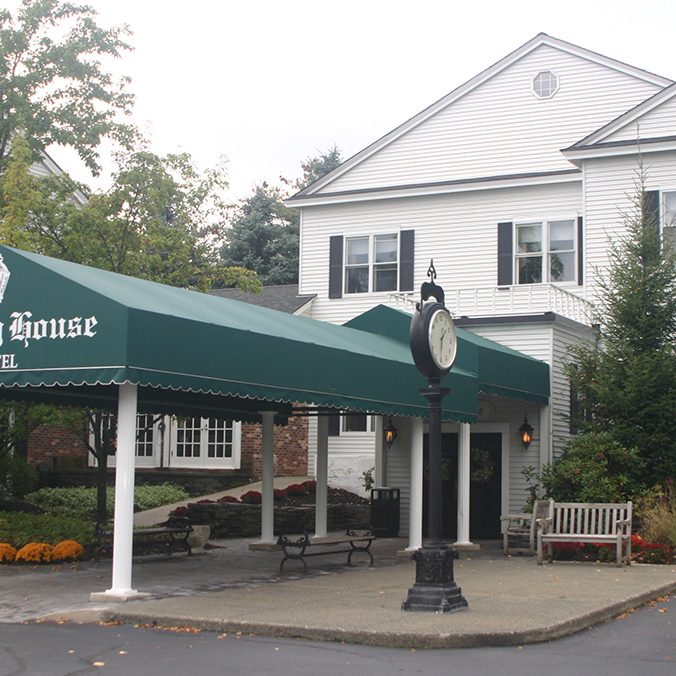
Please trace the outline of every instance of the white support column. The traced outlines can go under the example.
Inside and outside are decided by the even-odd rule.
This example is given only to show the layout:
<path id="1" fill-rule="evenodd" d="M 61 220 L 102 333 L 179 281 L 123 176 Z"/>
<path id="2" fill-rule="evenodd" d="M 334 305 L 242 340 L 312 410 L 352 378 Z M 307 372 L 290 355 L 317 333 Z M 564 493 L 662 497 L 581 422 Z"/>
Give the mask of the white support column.
<path id="1" fill-rule="evenodd" d="M 374 416 L 375 428 L 375 475 L 374 479 L 376 487 L 387 487 L 386 467 L 383 432 L 384 426 L 384 416 Z"/>
<path id="2" fill-rule="evenodd" d="M 457 536 L 456 545 L 471 545 L 470 538 L 470 425 L 466 423 L 459 424 L 458 448 L 458 483 L 457 526 Z"/>
<path id="3" fill-rule="evenodd" d="M 262 489 L 261 518 L 261 544 L 274 544 L 274 424 L 275 411 L 265 411 L 261 413 L 262 421 Z"/>
<path id="4" fill-rule="evenodd" d="M 122 601 L 143 596 L 131 587 L 132 577 L 132 563 L 135 462 L 137 401 L 137 385 L 126 383 L 119 386 L 118 399 L 117 437 L 115 483 L 114 538 L 113 543 L 112 584 L 111 588 L 101 593 L 92 593 L 90 597 L 92 601 L 107 600 Z"/>
<path id="5" fill-rule="evenodd" d="M 423 420 L 419 418 L 411 418 L 410 471 L 410 496 L 409 519 L 409 544 L 406 550 L 411 551 L 418 549 L 422 546 L 423 487 Z"/>
<path id="6" fill-rule="evenodd" d="M 327 505 L 328 493 L 327 489 L 328 481 L 328 416 L 324 415 L 318 415 L 316 467 L 316 495 L 315 518 L 315 530 L 314 537 L 318 538 L 327 536 Z"/>

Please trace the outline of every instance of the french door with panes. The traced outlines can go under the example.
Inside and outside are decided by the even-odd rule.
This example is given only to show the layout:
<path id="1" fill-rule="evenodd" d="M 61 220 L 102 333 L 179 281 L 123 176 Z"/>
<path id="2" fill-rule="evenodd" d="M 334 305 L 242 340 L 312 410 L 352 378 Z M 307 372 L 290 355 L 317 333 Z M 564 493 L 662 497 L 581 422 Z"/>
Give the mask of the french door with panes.
<path id="1" fill-rule="evenodd" d="M 160 465 L 162 445 L 163 423 L 164 417 L 153 414 L 137 414 L 135 456 L 135 467 L 155 467 Z M 108 429 L 115 421 L 115 417 L 111 414 L 100 416 L 99 423 Z M 116 454 L 108 455 L 107 467 L 116 467 Z M 97 462 L 89 452 L 89 465 L 94 466 Z M 94 435 L 90 430 L 90 443 L 93 443 Z"/>
<path id="2" fill-rule="evenodd" d="M 193 468 L 236 469 L 240 468 L 240 445 L 241 423 L 215 418 L 186 417 L 172 419 L 171 432 L 170 467 Z"/>

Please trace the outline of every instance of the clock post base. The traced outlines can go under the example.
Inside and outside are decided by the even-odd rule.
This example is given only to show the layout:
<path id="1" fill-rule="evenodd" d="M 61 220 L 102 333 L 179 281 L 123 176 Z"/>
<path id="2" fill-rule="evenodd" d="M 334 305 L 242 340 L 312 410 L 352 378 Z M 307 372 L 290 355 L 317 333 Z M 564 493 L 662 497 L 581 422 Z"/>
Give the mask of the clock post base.
<path id="1" fill-rule="evenodd" d="M 462 594 L 460 587 L 456 584 L 453 578 L 453 560 L 458 558 L 457 551 L 449 548 L 445 545 L 430 547 L 423 547 L 415 551 L 412 556 L 416 563 L 416 582 L 409 590 L 407 599 L 402 604 L 402 611 L 428 612 L 441 613 L 455 612 L 468 608 L 468 603 Z"/>

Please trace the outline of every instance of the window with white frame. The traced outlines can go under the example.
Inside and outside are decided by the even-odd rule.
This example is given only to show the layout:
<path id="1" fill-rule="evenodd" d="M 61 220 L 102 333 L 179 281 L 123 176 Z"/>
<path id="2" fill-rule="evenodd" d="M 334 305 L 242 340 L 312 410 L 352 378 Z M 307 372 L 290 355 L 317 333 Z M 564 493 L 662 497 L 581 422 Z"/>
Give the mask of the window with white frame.
<path id="1" fill-rule="evenodd" d="M 349 237 L 345 238 L 344 289 L 346 294 L 375 292 L 396 291 L 398 287 L 399 247 L 399 240 L 398 233 L 388 233 L 367 236 Z"/>
<path id="2" fill-rule="evenodd" d="M 175 419 L 172 423 L 171 444 L 171 456 L 170 465 L 177 467 L 207 467 L 230 469 L 239 467 L 240 459 L 240 436 L 241 426 L 238 422 L 212 417 L 208 418 L 192 417 Z"/>
<path id="3" fill-rule="evenodd" d="M 561 219 L 546 221 L 530 221 L 516 224 L 515 234 L 516 284 L 532 284 L 546 282 L 573 282 L 576 278 L 576 219 Z"/>
<path id="4" fill-rule="evenodd" d="M 342 432 L 368 432 L 372 431 L 372 416 L 360 413 L 343 414 L 342 421 Z"/>
<path id="5" fill-rule="evenodd" d="M 146 414 L 138 413 L 136 420 L 136 440 L 135 447 L 136 465 L 141 466 L 153 466 L 156 448 L 160 440 L 162 433 L 159 427 L 162 418 L 153 414 Z M 96 416 L 95 420 L 101 426 L 100 435 L 110 434 L 111 427 L 116 424 L 116 416 L 110 412 Z M 108 459 L 108 466 L 115 466 L 116 449 L 114 445 Z M 95 431 L 90 429 L 90 444 L 94 445 Z M 91 454 L 89 460 L 91 465 L 95 465 L 96 461 Z M 116 435 L 115 430 L 111 434 Z"/>
<path id="6" fill-rule="evenodd" d="M 328 435 L 332 437 L 336 437 L 343 434 L 372 432 L 374 428 L 373 423 L 373 416 L 361 413 L 351 413 L 343 412 L 332 415 L 329 415 L 329 428 Z"/>
<path id="7" fill-rule="evenodd" d="M 663 193 L 662 231 L 662 235 L 665 241 L 670 242 L 672 250 L 676 251 L 676 191 L 668 191 Z"/>
<path id="8" fill-rule="evenodd" d="M 550 98 L 557 92 L 559 85 L 558 77 L 552 71 L 542 71 L 535 76 L 532 81 L 532 90 L 536 97 L 541 98 Z"/>

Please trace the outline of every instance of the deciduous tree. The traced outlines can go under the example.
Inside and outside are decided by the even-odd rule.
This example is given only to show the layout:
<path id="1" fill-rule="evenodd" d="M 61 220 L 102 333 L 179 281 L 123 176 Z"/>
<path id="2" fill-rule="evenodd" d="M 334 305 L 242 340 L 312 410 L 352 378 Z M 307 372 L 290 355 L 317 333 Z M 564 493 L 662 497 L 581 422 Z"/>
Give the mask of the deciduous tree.
<path id="1" fill-rule="evenodd" d="M 23 0 L 15 16 L 7 9 L 0 10 L 0 174 L 8 161 L 12 140 L 18 131 L 24 132 L 35 160 L 51 143 L 72 147 L 91 171 L 99 172 L 99 146 L 102 138 L 110 138 L 127 147 L 137 132 L 123 119 L 131 110 L 134 98 L 128 88 L 130 78 L 114 76 L 106 64 L 131 49 L 128 39 L 129 29 L 125 27 L 103 28 L 96 23 L 97 13 L 90 7 L 57 0 Z"/>

